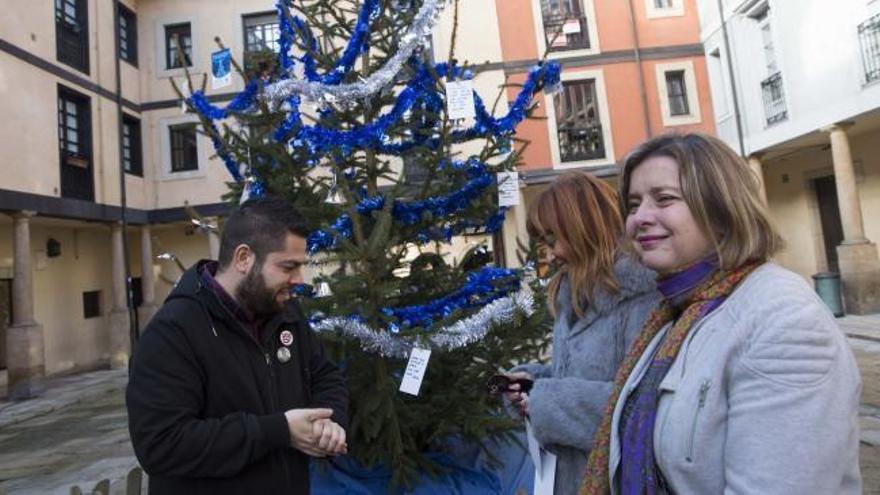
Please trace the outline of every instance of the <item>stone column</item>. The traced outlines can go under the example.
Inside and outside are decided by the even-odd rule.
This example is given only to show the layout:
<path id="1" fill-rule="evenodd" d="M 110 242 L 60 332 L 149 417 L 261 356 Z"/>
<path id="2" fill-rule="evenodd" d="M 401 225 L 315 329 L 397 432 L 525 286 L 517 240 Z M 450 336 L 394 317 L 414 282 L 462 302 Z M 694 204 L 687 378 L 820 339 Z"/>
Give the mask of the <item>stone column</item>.
<path id="1" fill-rule="evenodd" d="M 209 217 L 204 220 L 209 224 L 215 226 L 218 228 L 209 229 L 207 233 L 209 246 L 209 257 L 213 260 L 217 260 L 219 256 L 220 246 L 219 217 Z"/>
<path id="2" fill-rule="evenodd" d="M 13 292 L 13 323 L 7 330 L 6 340 L 8 379 L 8 394 L 10 399 L 19 400 L 35 397 L 41 390 L 42 380 L 45 375 L 44 339 L 42 326 L 34 320 L 33 275 L 33 268 L 31 260 L 30 229 L 30 218 L 36 214 L 27 210 L 12 215 L 14 220 L 13 235 L 14 239 Z"/>
<path id="3" fill-rule="evenodd" d="M 762 155 L 761 153 L 754 153 L 748 157 L 748 164 L 759 183 L 759 189 L 761 198 L 766 206 L 767 204 L 767 195 L 763 172 L 763 165 L 761 161 Z"/>
<path id="4" fill-rule="evenodd" d="M 144 329 L 146 325 L 155 313 L 157 309 L 155 301 L 155 284 L 153 268 L 153 260 L 151 236 L 151 230 L 150 225 L 146 224 L 141 227 L 141 280 L 142 304 L 137 308 L 138 314 L 138 321 L 140 330 Z"/>
<path id="5" fill-rule="evenodd" d="M 127 305 L 127 288 L 124 265 L 125 261 L 123 238 L 123 230 L 121 224 L 113 224 L 111 232 L 112 264 L 112 307 L 109 317 L 110 345 L 110 363 L 112 368 L 123 368 L 127 366 L 130 353 L 130 317 Z"/>
<path id="6" fill-rule="evenodd" d="M 852 125 L 851 123 L 839 123 L 822 130 L 829 133 L 832 150 L 833 163 L 839 207 L 844 236 L 843 242 L 837 247 L 845 308 L 848 313 L 861 314 L 880 312 L 880 260 L 876 245 L 865 238 L 860 198 L 855 178 L 855 173 L 846 129 Z"/>

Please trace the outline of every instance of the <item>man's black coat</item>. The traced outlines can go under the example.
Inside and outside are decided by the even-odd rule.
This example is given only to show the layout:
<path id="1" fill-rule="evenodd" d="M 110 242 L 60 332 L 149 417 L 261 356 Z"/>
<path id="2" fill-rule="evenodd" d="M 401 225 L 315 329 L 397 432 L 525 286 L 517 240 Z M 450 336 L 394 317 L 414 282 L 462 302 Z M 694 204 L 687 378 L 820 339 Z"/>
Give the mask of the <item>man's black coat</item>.
<path id="1" fill-rule="evenodd" d="M 288 303 L 284 313 L 267 322 L 262 329 L 262 342 L 258 342 L 226 309 L 197 273 L 200 264 L 188 270 L 145 330 L 131 360 L 130 378 L 126 395 L 131 438 L 137 458 L 150 477 L 151 494 L 189 494 L 263 493 L 308 494 L 308 456 L 290 447 L 290 436 L 284 412 L 292 408 L 325 407 L 334 409 L 333 420 L 347 429 L 347 391 L 341 372 L 326 358 L 323 346 L 307 324 L 297 303 Z M 279 361 L 280 333 L 288 329 L 294 337 L 288 362 Z"/>

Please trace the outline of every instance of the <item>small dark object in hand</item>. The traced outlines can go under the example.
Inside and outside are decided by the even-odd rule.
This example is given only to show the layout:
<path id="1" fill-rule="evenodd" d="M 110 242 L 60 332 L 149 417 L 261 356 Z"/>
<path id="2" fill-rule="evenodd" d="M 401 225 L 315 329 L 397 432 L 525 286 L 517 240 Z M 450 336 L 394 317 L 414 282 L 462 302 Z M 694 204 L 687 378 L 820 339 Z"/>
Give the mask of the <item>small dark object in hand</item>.
<path id="1" fill-rule="evenodd" d="M 519 392 L 528 393 L 531 389 L 533 385 L 533 380 L 525 378 L 512 378 L 506 375 L 500 374 L 496 374 L 490 378 L 487 384 L 489 395 L 496 396 L 506 392 L 514 392 L 509 387 L 514 384 L 519 384 L 520 388 Z"/>

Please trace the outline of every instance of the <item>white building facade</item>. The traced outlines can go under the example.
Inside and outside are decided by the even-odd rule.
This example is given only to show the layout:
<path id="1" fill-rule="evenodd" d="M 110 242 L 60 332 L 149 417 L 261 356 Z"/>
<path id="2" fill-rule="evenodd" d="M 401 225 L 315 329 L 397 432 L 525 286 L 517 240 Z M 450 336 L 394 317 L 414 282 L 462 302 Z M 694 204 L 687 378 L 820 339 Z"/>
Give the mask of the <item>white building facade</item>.
<path id="1" fill-rule="evenodd" d="M 880 0 L 699 0 L 701 35 L 708 61 L 710 82 L 718 135 L 748 159 L 763 181 L 767 203 L 788 245 L 777 261 L 808 278 L 818 272 L 836 272 L 841 275 L 846 312 L 861 314 L 880 311 L 880 262 L 875 241 L 880 239 L 880 111 Z"/>

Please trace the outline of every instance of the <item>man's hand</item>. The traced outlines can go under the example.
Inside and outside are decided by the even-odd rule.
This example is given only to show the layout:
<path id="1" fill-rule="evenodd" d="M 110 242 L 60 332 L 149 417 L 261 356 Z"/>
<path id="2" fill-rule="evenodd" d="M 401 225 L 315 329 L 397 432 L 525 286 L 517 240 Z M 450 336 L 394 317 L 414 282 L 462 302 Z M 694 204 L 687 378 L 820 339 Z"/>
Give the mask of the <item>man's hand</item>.
<path id="1" fill-rule="evenodd" d="M 344 429 L 338 424 L 329 419 L 322 419 L 312 423 L 313 425 L 313 434 L 317 440 L 317 447 L 328 455 L 338 455 L 347 453 L 346 433 Z"/>
<path id="2" fill-rule="evenodd" d="M 285 417 L 288 424 L 291 440 L 291 446 L 311 456 L 318 457 L 325 457 L 329 453 L 318 447 L 318 442 L 322 437 L 321 433 L 324 429 L 318 430 L 317 436 L 315 423 L 319 421 L 328 421 L 333 413 L 333 409 L 320 408 L 315 409 L 292 409 L 285 412 Z"/>

